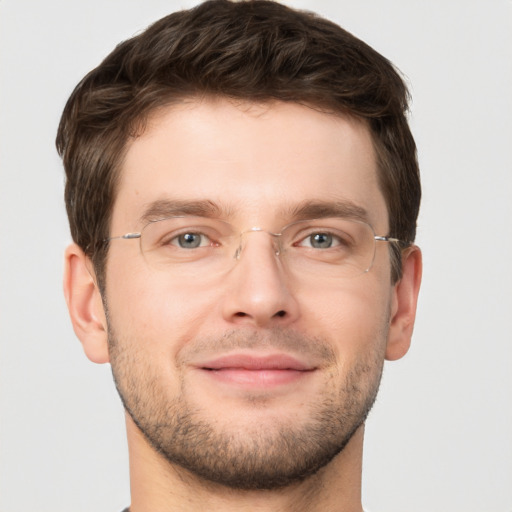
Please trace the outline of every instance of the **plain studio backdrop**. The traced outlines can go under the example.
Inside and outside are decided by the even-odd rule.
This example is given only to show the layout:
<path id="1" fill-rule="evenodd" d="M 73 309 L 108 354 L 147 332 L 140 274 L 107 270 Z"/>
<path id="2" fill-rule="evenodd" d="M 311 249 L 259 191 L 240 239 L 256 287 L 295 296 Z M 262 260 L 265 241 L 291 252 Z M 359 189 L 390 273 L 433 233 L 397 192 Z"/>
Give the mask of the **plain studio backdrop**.
<path id="1" fill-rule="evenodd" d="M 424 191 L 417 241 L 424 251 L 425 268 L 416 329 L 411 350 L 403 360 L 386 364 L 380 395 L 367 423 L 363 483 L 363 504 L 373 512 L 512 512 L 512 235 L 512 2 L 508 0 L 440 0 L 428 2 L 405 0 L 289 0 L 288 5 L 319 12 L 343 26 L 393 61 L 407 77 L 413 97 L 411 123 L 418 144 Z M 160 17 L 197 2 L 153 0 L 0 0 L 0 153 L 1 163 L 0 200 L 1 343 L 0 350 L 0 512 L 118 512 L 129 503 L 128 461 L 122 409 L 114 388 L 109 367 L 89 363 L 71 329 L 61 289 L 63 250 L 70 240 L 63 200 L 63 170 L 53 145 L 58 121 L 65 102 L 77 82 L 121 41 L 135 34 Z"/>

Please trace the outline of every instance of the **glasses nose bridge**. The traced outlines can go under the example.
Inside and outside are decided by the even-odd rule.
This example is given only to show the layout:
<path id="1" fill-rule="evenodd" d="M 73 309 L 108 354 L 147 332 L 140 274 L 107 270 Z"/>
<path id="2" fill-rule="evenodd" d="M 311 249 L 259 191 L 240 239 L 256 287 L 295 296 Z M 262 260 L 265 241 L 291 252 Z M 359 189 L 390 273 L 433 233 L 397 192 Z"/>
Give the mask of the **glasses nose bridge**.
<path id="1" fill-rule="evenodd" d="M 279 256 L 281 253 L 281 247 L 280 240 L 281 242 L 282 233 L 275 233 L 264 229 L 259 227 L 252 227 L 252 228 L 242 231 L 239 236 L 237 249 L 234 254 L 234 258 L 238 261 L 245 246 L 246 242 L 244 242 L 249 234 L 254 233 L 266 233 L 271 237 L 275 256 Z"/>

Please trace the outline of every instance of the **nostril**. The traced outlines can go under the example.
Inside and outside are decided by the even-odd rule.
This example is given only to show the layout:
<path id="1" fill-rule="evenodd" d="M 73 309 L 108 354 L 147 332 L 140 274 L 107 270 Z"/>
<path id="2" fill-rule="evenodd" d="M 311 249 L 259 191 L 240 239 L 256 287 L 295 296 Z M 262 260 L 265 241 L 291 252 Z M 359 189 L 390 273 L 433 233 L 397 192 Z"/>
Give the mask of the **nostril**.
<path id="1" fill-rule="evenodd" d="M 281 317 L 284 317 L 286 314 L 287 313 L 283 310 L 278 311 L 275 315 L 275 316 Z"/>
<path id="2" fill-rule="evenodd" d="M 247 316 L 247 314 L 243 312 L 238 312 L 234 315 L 238 317 L 243 317 Z"/>

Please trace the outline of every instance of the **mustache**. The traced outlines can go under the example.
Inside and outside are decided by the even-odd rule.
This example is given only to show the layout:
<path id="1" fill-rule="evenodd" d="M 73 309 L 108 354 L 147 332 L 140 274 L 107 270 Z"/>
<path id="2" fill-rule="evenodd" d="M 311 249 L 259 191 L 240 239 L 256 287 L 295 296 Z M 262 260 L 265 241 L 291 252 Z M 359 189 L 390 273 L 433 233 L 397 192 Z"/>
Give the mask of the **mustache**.
<path id="1" fill-rule="evenodd" d="M 221 354 L 238 351 L 252 351 L 256 353 L 266 351 L 276 351 L 300 355 L 300 357 L 314 362 L 319 366 L 326 366 L 336 362 L 336 354 L 331 345 L 321 338 L 309 336 L 289 329 L 275 328 L 265 332 L 239 330 L 235 329 L 228 331 L 217 337 L 208 337 L 190 341 L 180 349 L 177 355 L 177 363 L 181 365 L 200 357 L 216 356 Z"/>

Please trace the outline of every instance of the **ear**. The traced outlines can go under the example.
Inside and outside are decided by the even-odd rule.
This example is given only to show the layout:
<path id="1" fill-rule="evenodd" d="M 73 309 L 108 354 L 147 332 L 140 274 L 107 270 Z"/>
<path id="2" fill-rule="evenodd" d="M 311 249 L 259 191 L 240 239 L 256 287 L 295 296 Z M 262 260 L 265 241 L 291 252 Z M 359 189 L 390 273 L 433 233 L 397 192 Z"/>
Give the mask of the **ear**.
<path id="1" fill-rule="evenodd" d="M 63 284 L 65 297 L 75 334 L 79 339 L 88 358 L 92 361 L 98 363 L 105 363 L 109 361 L 107 323 L 100 292 L 96 280 L 92 263 L 77 244 L 70 244 L 65 253 L 65 261 L 64 280 Z"/>
<path id="2" fill-rule="evenodd" d="M 416 309 L 421 280 L 422 270 L 422 257 L 420 249 L 416 246 L 412 246 L 411 248 L 407 249 L 403 255 L 402 264 L 403 271 L 402 278 L 394 286 L 392 300 L 391 319 L 386 352 L 386 359 L 391 360 L 395 360 L 404 356 L 407 352 L 410 346 L 416 313 Z"/>

